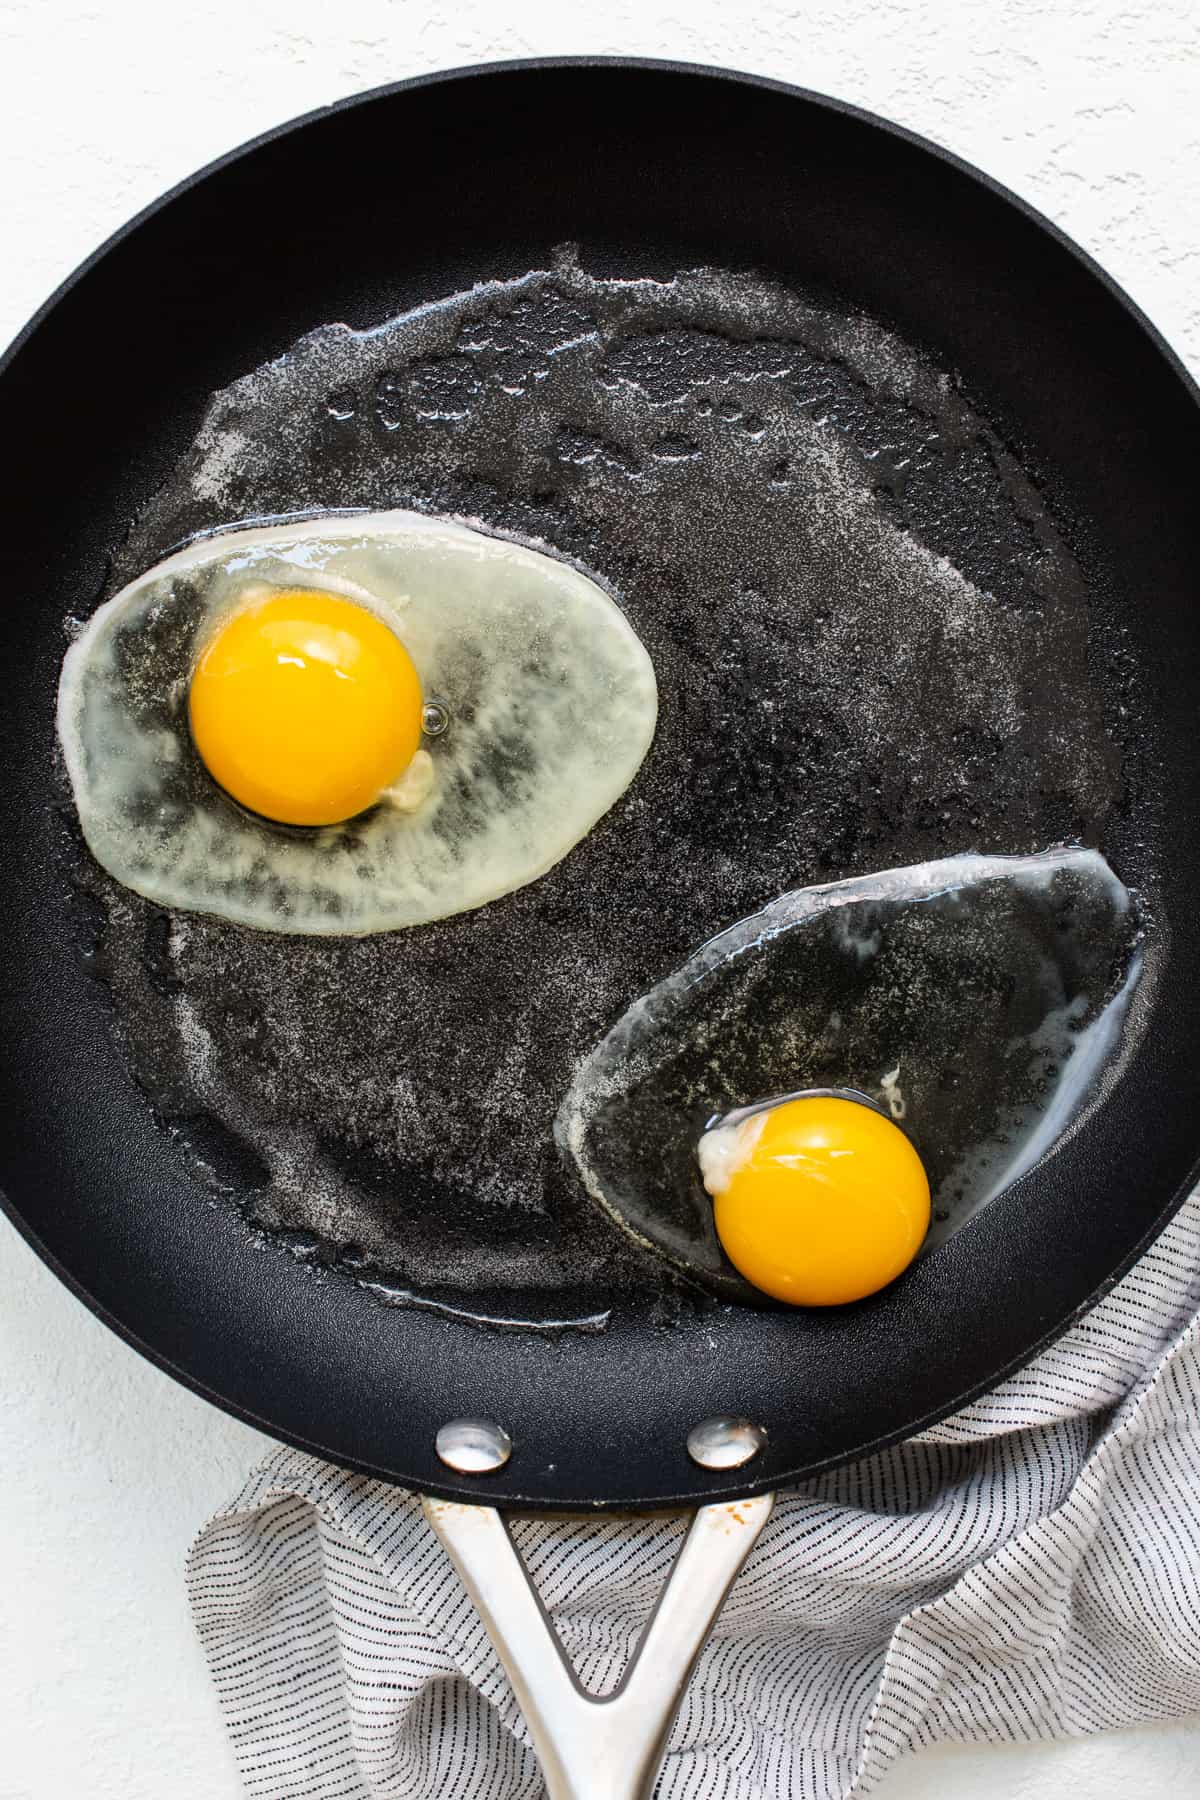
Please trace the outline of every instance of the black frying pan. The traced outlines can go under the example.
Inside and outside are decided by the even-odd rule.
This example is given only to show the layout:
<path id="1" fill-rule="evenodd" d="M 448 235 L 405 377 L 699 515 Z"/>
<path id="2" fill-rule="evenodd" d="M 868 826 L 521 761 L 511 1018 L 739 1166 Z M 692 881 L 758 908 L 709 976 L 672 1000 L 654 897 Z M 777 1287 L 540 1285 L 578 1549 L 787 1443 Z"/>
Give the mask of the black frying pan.
<path id="1" fill-rule="evenodd" d="M 1197 1173 L 1200 945 L 1194 924 L 1200 841 L 1197 734 L 1200 423 L 1195 390 L 1164 344 L 1101 272 L 1032 211 L 951 157 L 862 113 L 773 83 L 663 65 L 569 61 L 425 78 L 346 103 L 273 134 L 193 179 L 122 232 L 51 300 L 0 367 L 0 424 L 6 449 L 3 625 L 9 686 L 0 718 L 5 885 L 2 1179 L 11 1218 L 52 1268 L 112 1328 L 190 1387 L 275 1435 L 361 1470 L 447 1496 L 479 1496 L 436 1458 L 435 1433 L 456 1414 L 500 1419 L 516 1447 L 486 1495 L 506 1505 L 684 1504 L 769 1488 L 863 1453 L 953 1410 L 1018 1364 L 1105 1291 L 1167 1220 Z M 1128 808 L 1106 821 L 1102 849 L 1131 884 L 1153 881 L 1161 968 L 1149 1024 L 1115 1091 L 1084 1132 L 888 1292 L 858 1306 L 821 1314 L 736 1308 L 714 1315 L 683 1306 L 675 1319 L 617 1294 L 603 1333 L 491 1331 L 436 1311 L 388 1308 L 337 1271 L 322 1278 L 281 1249 L 252 1254 L 236 1207 L 216 1205 L 129 1075 L 103 991 L 80 952 L 79 903 L 63 873 L 64 794 L 54 761 L 53 706 L 66 616 L 95 602 L 110 552 L 191 437 L 209 393 L 330 319 L 371 324 L 415 303 L 541 266 L 567 238 L 598 273 L 663 275 L 702 264 L 754 269 L 878 318 L 960 374 L 978 408 L 1019 452 L 1095 578 L 1149 721 L 1138 753 L 1166 779 L 1142 779 Z M 695 1421 L 723 1413 L 748 1416 L 767 1431 L 766 1448 L 744 1472 L 707 1473 L 689 1461 L 684 1442 Z M 900 843 L 879 846 L 885 861 L 907 860 Z"/>

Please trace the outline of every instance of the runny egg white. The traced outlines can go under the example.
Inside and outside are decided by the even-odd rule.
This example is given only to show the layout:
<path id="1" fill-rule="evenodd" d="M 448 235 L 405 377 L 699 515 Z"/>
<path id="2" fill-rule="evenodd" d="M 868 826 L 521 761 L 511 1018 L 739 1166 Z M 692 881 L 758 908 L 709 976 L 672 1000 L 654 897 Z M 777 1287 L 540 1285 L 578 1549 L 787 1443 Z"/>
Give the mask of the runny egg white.
<path id="1" fill-rule="evenodd" d="M 1142 918 L 1133 897 L 1096 849 L 1058 847 L 1030 856 L 965 855 L 788 892 L 722 931 L 632 1004 L 579 1066 L 555 1122 L 559 1146 L 590 1196 L 626 1234 L 727 1299 L 827 1306 L 866 1296 L 896 1277 L 924 1245 L 934 1248 L 1058 1151 L 1104 1099 L 1141 1026 L 1136 998 L 1145 960 Z"/>
<path id="2" fill-rule="evenodd" d="M 399 512 L 338 516 L 233 530 L 197 541 L 140 576 L 98 610 L 66 654 L 59 688 L 58 731 L 84 835 L 95 858 L 120 882 L 164 906 L 211 912 L 261 929 L 312 934 L 359 934 L 420 924 L 481 905 L 537 879 L 581 840 L 631 783 L 655 734 L 658 692 L 649 656 L 615 601 L 581 571 L 548 555 L 450 521 Z"/>

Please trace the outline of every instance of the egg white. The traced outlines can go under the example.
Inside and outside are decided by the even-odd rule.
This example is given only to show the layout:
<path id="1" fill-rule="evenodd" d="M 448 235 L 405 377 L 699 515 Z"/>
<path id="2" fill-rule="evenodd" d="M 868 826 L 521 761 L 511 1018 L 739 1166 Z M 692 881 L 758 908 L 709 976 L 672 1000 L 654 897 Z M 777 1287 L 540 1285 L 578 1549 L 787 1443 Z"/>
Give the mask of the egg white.
<path id="1" fill-rule="evenodd" d="M 93 855 L 117 880 L 163 906 L 213 913 L 261 929 L 310 934 L 360 934 L 417 925 L 483 905 L 538 878 L 569 852 L 628 788 L 654 738 L 658 692 L 650 657 L 616 603 L 592 579 L 557 558 L 453 522 L 395 510 L 229 530 L 195 542 L 138 577 L 97 611 L 66 654 L 59 689 L 58 732 L 85 839 Z M 207 777 L 189 736 L 186 697 L 197 643 L 257 585 L 318 588 L 358 600 L 389 622 L 415 661 L 424 694 L 446 704 L 450 728 L 424 745 L 433 762 L 432 790 L 412 812 L 385 805 L 346 825 L 297 834 L 241 814 Z"/>
<path id="2" fill-rule="evenodd" d="M 711 1207 L 752 1153 L 769 1108 L 806 1090 L 843 1091 L 906 1124 L 934 1185 L 935 1218 L 925 1245 L 932 1250 L 1064 1146 L 1110 1094 L 1148 1016 L 1139 998 L 1146 961 L 1139 907 L 1099 851 L 1057 847 L 1027 856 L 966 854 L 787 892 L 717 934 L 630 1006 L 580 1064 L 555 1120 L 555 1139 L 588 1194 L 634 1242 L 686 1270 L 727 1298 L 750 1297 L 723 1261 Z M 982 972 L 984 984 L 964 1001 L 963 980 Z"/>

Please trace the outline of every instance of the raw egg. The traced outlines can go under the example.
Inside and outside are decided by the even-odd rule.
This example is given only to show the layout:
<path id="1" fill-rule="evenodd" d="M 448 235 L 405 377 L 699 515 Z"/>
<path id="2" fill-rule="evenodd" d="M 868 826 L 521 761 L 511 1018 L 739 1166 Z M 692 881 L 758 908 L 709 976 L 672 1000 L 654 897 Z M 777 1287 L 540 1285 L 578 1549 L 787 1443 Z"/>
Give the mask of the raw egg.
<path id="1" fill-rule="evenodd" d="M 787 892 L 710 938 L 627 1008 L 578 1066 L 556 1119 L 557 1142 L 587 1192 L 627 1235 L 727 1301 L 761 1305 L 764 1292 L 820 1304 L 891 1280 L 920 1239 L 931 1189 L 933 1214 L 923 1249 L 933 1249 L 1059 1150 L 1104 1100 L 1143 1024 L 1138 990 L 1150 943 L 1136 901 L 1097 850 L 1060 847 L 1027 857 L 964 855 Z M 811 1090 L 853 1091 L 868 1103 L 819 1104 Z M 819 1126 L 818 1138 L 789 1136 L 804 1120 Z M 803 1113 L 771 1097 L 803 1095 Z"/>
<path id="2" fill-rule="evenodd" d="M 58 733 L 82 829 L 90 852 L 115 879 L 162 906 L 202 911 L 270 931 L 356 935 L 427 923 L 491 902 L 543 875 L 591 830 L 632 782 L 655 734 L 658 689 L 649 656 L 616 600 L 596 581 L 562 558 L 452 521 L 398 511 L 305 519 L 224 531 L 198 540 L 141 574 L 95 612 L 66 653 L 59 688 Z"/>
<path id="3" fill-rule="evenodd" d="M 848 1098 L 821 1095 L 794 1098 L 710 1129 L 697 1147 L 705 1185 L 713 1198 L 716 1230 L 725 1254 L 751 1285 L 781 1301 L 804 1306 L 837 1305 L 865 1297 L 893 1281 L 913 1260 L 927 1232 L 930 1216 L 930 1188 L 919 1155 L 899 1127 L 867 1105 Z"/>

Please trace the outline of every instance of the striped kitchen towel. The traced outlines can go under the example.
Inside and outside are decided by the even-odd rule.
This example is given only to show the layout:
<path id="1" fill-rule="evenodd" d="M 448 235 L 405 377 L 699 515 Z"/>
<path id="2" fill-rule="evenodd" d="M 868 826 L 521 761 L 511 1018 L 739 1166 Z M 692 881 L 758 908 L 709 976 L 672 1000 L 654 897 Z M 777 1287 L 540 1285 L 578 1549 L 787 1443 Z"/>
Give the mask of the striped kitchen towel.
<path id="1" fill-rule="evenodd" d="M 786 1493 L 720 1618 L 676 1721 L 659 1789 L 660 1800 L 832 1800 L 869 1793 L 903 1750 L 942 1741 L 1011 1741 L 1084 1733 L 1200 1709 L 1200 1193 L 1109 1296 L 1029 1366 L 956 1416 L 896 1447 Z M 473 1609 L 410 1495 L 281 1448 L 202 1532 L 189 1559 L 190 1597 L 246 1790 L 260 1800 L 533 1800 L 543 1787 L 515 1702 Z M 585 1685 L 601 1693 L 617 1679 L 683 1536 L 682 1520 L 547 1520 L 516 1525 L 514 1533 Z"/>

